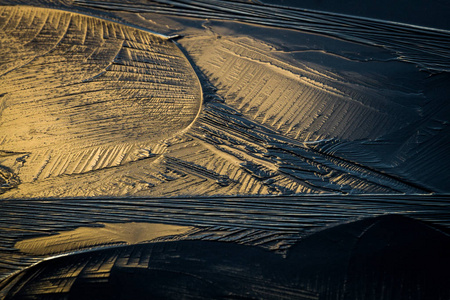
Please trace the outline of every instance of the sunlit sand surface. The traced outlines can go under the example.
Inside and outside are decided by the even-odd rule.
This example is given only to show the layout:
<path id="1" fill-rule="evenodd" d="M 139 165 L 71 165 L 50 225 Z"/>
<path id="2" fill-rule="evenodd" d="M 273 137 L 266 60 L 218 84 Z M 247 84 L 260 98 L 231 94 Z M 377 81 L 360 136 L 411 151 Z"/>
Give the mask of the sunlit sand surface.
<path id="1" fill-rule="evenodd" d="M 15 248 L 20 249 L 21 252 L 34 255 L 43 255 L 56 254 L 80 250 L 86 248 L 91 248 L 99 245 L 124 244 L 135 244 L 140 243 L 158 238 L 183 234 L 193 229 L 192 227 L 175 226 L 171 225 L 148 223 L 120 223 L 118 224 L 99 224 L 95 227 L 81 227 L 72 231 L 64 232 L 50 236 L 24 240 L 16 243 Z"/>
<path id="2" fill-rule="evenodd" d="M 160 151 L 165 140 L 183 131 L 193 122 L 199 111 L 202 97 L 199 82 L 189 62 L 176 45 L 163 36 L 86 16 L 55 10 L 26 7 L 2 7 L 1 67 L 2 111 L 0 141 L 3 150 L 20 154 L 23 164 L 19 168 L 21 182 L 30 182 L 64 174 L 77 174 L 115 166 L 147 157 Z"/>
<path id="3" fill-rule="evenodd" d="M 150 298 L 179 299 L 449 299 L 450 291 L 445 271 L 449 269 L 450 131 L 450 29 L 441 13 L 450 7 L 442 1 L 430 0 L 427 16 L 406 14 L 423 9 L 422 3 L 387 4 L 370 9 L 344 3 L 297 1 L 136 0 L 106 1 L 76 0 L 44 0 L 22 1 L 0 0 L 0 299 L 146 299 Z"/>

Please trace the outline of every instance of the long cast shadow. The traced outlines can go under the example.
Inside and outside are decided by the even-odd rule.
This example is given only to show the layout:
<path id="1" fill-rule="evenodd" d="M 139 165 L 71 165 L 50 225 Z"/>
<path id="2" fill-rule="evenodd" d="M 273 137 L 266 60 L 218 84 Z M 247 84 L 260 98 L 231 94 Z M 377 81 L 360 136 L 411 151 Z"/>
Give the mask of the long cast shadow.
<path id="1" fill-rule="evenodd" d="M 300 241 L 290 249 L 285 257 L 260 248 L 221 242 L 201 241 L 184 241 L 149 243 L 69 255 L 44 261 L 9 278 L 0 284 L 1 292 L 6 299 L 180 299 L 446 299 L 450 297 L 449 279 L 445 275 L 450 266 L 450 241 L 447 229 L 439 228 L 433 225 L 398 215 L 388 215 L 374 218 L 369 218 L 323 230 Z"/>

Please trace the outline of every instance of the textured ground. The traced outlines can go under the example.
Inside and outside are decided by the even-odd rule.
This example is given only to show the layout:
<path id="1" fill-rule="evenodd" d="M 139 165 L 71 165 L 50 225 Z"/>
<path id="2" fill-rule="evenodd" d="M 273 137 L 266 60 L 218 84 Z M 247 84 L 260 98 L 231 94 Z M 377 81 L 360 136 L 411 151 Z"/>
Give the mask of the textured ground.
<path id="1" fill-rule="evenodd" d="M 56 10 L 26 7 L 2 7 L 1 12 L 1 60 L 2 72 L 0 78 L 2 90 L 1 128 L 0 141 L 4 156 L 16 156 L 16 161 L 10 166 L 23 183 L 32 182 L 65 174 L 77 174 L 116 166 L 158 153 L 162 147 L 160 142 L 182 132 L 195 120 L 201 106 L 201 89 L 197 78 L 190 64 L 176 45 L 163 36 L 90 17 Z"/>
<path id="2" fill-rule="evenodd" d="M 296 1 L 220 1 L 124 0 L 120 1 L 58 0 L 14 1 L 0 0 L 0 280 L 0 298 L 111 298 L 111 293 L 120 298 L 173 297 L 215 298 L 318 299 L 448 299 L 450 285 L 442 274 L 450 264 L 444 250 L 449 248 L 450 116 L 450 28 L 441 16 L 447 5 L 436 0 L 428 13 L 436 18 L 399 16 L 381 7 L 367 11 L 347 3 L 340 8 L 324 0 L 314 9 L 308 0 L 302 8 Z M 406 12 L 421 8 L 421 3 L 411 3 Z"/>

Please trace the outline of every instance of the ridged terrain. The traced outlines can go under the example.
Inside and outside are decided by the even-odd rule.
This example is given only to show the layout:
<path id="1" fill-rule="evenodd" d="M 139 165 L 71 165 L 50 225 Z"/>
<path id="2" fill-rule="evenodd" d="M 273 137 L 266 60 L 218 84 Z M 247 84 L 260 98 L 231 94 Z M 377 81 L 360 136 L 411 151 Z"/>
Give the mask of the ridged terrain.
<path id="1" fill-rule="evenodd" d="M 283 6 L 266 4 L 273 1 L 233 0 L 118 0 L 108 1 L 74 0 L 0 0 L 0 299 L 178 299 L 183 298 L 210 299 L 449 299 L 450 289 L 445 272 L 449 269 L 450 183 L 450 120 L 449 83 L 450 34 L 447 30 L 357 16 L 299 8 L 297 1 L 283 1 Z M 390 13 L 390 7 L 374 13 L 377 17 Z M 401 4 L 391 6 L 399 11 Z"/>
<path id="2" fill-rule="evenodd" d="M 183 42 L 190 54 L 218 89 L 217 93 L 225 99 L 226 103 L 257 122 L 268 126 L 292 138 L 303 141 L 310 141 L 333 138 L 345 140 L 373 139 L 390 132 L 397 130 L 406 124 L 418 119 L 417 113 L 411 108 L 395 102 L 400 98 L 410 98 L 410 101 L 416 101 L 420 96 L 401 91 L 396 87 L 391 90 L 380 82 L 364 81 L 364 77 L 355 82 L 353 78 L 312 68 L 305 64 L 283 60 L 271 53 L 269 45 L 246 38 L 223 38 L 218 39 L 212 38 L 205 42 L 195 38 Z"/>
<path id="3" fill-rule="evenodd" d="M 283 251 L 297 240 L 322 228 L 364 217 L 380 216 L 389 213 L 400 214 L 435 223 L 445 227 L 450 227 L 449 197 L 428 195 L 372 195 L 360 196 L 307 195 L 291 197 L 257 197 L 167 198 L 105 199 L 99 198 L 24 200 L 3 200 L 0 204 L 1 234 L 3 243 L 0 253 L 0 276 L 4 276 L 53 254 L 60 254 L 92 247 L 104 247 L 129 241 L 145 241 L 145 238 L 138 239 L 134 237 L 127 224 L 109 224 L 103 229 L 98 229 L 95 240 L 77 238 L 81 233 L 90 231 L 85 227 L 101 227 L 101 223 L 117 223 L 140 222 L 146 237 L 157 234 L 158 226 L 152 227 L 152 223 L 160 223 L 179 226 L 180 230 L 185 232 L 184 239 L 223 241 L 258 246 L 274 250 Z M 110 239 L 106 239 L 104 232 L 109 230 Z M 189 231 L 184 230 L 187 226 L 197 229 Z M 145 228 L 150 229 L 146 234 Z"/>
<path id="4" fill-rule="evenodd" d="M 184 298 L 207 299 L 349 299 L 431 299 L 447 299 L 450 295 L 447 278 L 443 275 L 450 266 L 450 260 L 447 254 L 450 249 L 450 239 L 445 233 L 432 226 L 410 218 L 392 215 L 366 219 L 329 228 L 311 235 L 297 242 L 283 257 L 256 247 L 209 241 L 175 241 L 150 243 L 89 251 L 52 258 L 30 267 L 4 281 L 0 286 L 6 299 L 19 299 L 52 297 L 93 299 L 130 298 L 140 298 L 179 299 L 180 295 Z M 426 256 L 426 263 L 421 257 Z"/>
<path id="5" fill-rule="evenodd" d="M 89 0 L 74 0 L 74 4 L 95 8 L 100 8 L 110 10 L 120 10 L 138 13 L 153 13 L 209 19 L 228 20 L 233 20 L 266 26 L 298 30 L 335 37 L 361 43 L 382 47 L 397 53 L 399 59 L 419 65 L 423 68 L 435 71 L 450 71 L 450 32 L 446 30 L 362 17 L 291 7 L 286 7 L 246 1 L 198 0 L 193 1 L 181 0 L 160 0 L 152 1 L 152 6 L 131 1 L 111 1 L 107 3 Z"/>
<path id="6" fill-rule="evenodd" d="M 19 7 L 0 7 L 0 64 L 1 68 L 0 81 L 0 150 L 22 154 L 16 165 L 21 181 L 26 182 L 63 174 L 77 174 L 119 165 L 145 157 L 157 151 L 158 142 L 171 137 L 184 130 L 193 122 L 199 111 L 202 97 L 199 82 L 189 62 L 176 45 L 165 37 L 100 19 L 62 11 L 18 6 Z"/>

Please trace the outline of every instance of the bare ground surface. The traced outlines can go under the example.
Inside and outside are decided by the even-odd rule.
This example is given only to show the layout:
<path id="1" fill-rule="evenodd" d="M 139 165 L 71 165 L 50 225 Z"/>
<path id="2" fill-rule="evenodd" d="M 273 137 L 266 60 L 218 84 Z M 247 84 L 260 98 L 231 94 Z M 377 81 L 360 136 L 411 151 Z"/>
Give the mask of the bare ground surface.
<path id="1" fill-rule="evenodd" d="M 397 22 L 381 18 L 383 11 L 372 11 L 381 17 L 348 15 L 326 2 L 331 12 L 268 4 L 272 1 L 61 1 L 39 0 L 20 3 L 2 0 L 0 8 L 0 199 L 0 297 L 18 298 L 54 296 L 107 299 L 112 291 L 121 297 L 175 297 L 181 293 L 199 298 L 240 297 L 303 299 L 393 299 L 401 297 L 446 299 L 449 292 L 441 274 L 449 263 L 442 249 L 448 249 L 450 128 L 449 81 L 450 32 L 442 24 Z M 121 291 L 110 287 L 112 283 L 127 282 Z M 373 280 L 386 273 L 393 275 L 384 281 Z M 85 294 L 89 287 L 98 289 L 98 293 Z M 151 280 L 156 283 L 147 287 L 140 283 Z M 421 256 L 434 257 L 429 265 Z M 30 4 L 34 6 L 10 6 L 14 4 Z M 401 259 L 394 253 L 407 253 Z"/>

